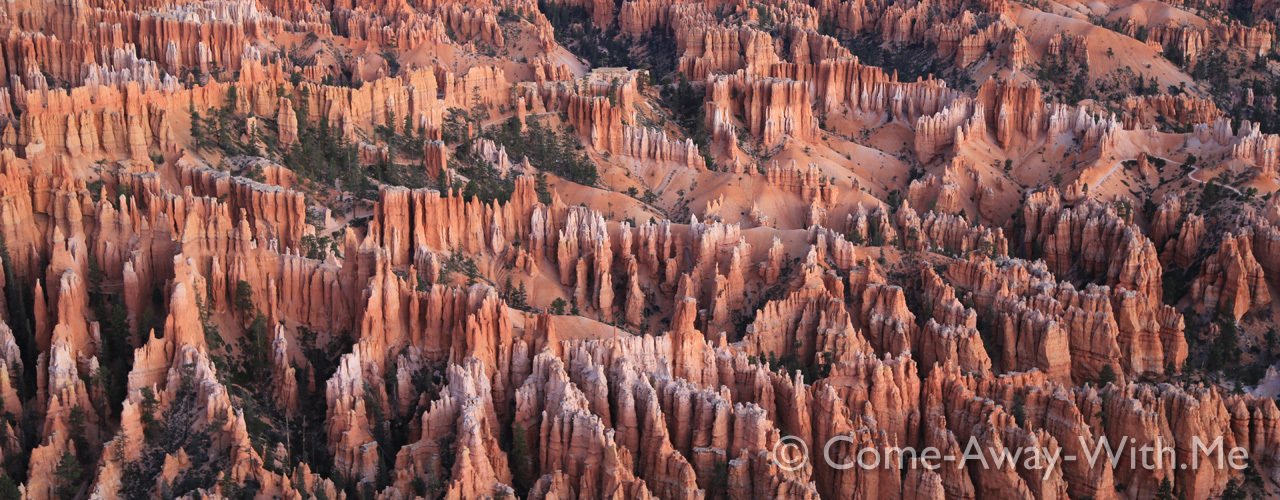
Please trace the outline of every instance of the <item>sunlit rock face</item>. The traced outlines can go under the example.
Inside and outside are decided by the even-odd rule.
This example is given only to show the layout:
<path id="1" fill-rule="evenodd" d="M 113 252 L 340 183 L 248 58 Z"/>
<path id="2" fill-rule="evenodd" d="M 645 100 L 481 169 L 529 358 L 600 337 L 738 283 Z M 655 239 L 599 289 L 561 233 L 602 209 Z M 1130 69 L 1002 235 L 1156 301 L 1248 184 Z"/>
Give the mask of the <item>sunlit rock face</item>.
<path id="1" fill-rule="evenodd" d="M 1276 119 L 1275 5 L 1129 1 L 1088 7 L 984 0 L 972 2 L 434 1 L 45 3 L 22 0 L 0 8 L 0 282 L 0 497 L 29 500 L 254 498 L 263 500 L 892 498 L 1193 499 L 1268 497 L 1280 489 L 1276 287 L 1280 282 L 1280 120 Z"/>

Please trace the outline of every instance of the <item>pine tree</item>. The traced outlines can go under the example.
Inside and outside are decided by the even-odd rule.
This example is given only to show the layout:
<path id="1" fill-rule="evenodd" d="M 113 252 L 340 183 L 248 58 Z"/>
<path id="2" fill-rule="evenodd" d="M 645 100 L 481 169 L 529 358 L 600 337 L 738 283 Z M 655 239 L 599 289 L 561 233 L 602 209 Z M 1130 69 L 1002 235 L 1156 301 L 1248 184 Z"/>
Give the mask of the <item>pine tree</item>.
<path id="1" fill-rule="evenodd" d="M 77 454 L 84 454 L 88 452 L 89 446 L 86 436 L 86 415 L 83 409 L 78 405 L 72 408 L 69 415 L 69 422 L 71 438 Z"/>
<path id="2" fill-rule="evenodd" d="M 539 202 L 548 205 L 552 204 L 552 199 L 546 175 L 544 172 L 537 172 L 535 179 L 535 190 Z"/>
<path id="3" fill-rule="evenodd" d="M 189 103 L 190 123 L 190 127 L 192 139 L 198 149 L 205 149 L 205 140 L 206 142 L 203 120 L 201 116 L 194 107 L 194 102 Z"/>
<path id="4" fill-rule="evenodd" d="M 522 424 L 517 422 L 513 430 L 511 448 L 508 457 L 513 478 L 513 486 L 517 496 L 522 498 L 526 496 L 533 481 L 532 465 L 530 461 L 530 452 L 527 441 L 526 432 Z"/>
<path id="5" fill-rule="evenodd" d="M 527 302 L 528 294 L 524 282 L 521 282 L 514 294 L 513 307 L 520 309 L 527 309 Z"/>
<path id="6" fill-rule="evenodd" d="M 1015 420 L 1015 422 L 1019 427 L 1024 426 L 1026 418 L 1024 399 L 1021 395 L 1015 395 L 1011 409 L 1011 413 Z"/>
<path id="7" fill-rule="evenodd" d="M 1111 364 L 1106 364 L 1102 369 L 1098 381 L 1100 386 L 1104 386 L 1109 383 L 1115 382 L 1116 378 L 1116 374 L 1114 369 Z"/>
<path id="8" fill-rule="evenodd" d="M 1175 497 L 1172 484 L 1169 478 L 1166 476 L 1160 483 L 1154 498 L 1156 500 L 1175 500 Z"/>
<path id="9" fill-rule="evenodd" d="M 1228 482 L 1222 493 L 1220 498 L 1223 500 L 1244 500 L 1248 498 L 1248 494 L 1241 489 L 1239 479 L 1232 478 Z"/>
<path id="10" fill-rule="evenodd" d="M 0 472 L 0 500 L 20 500 L 22 495 L 14 481 L 6 474 Z"/>
<path id="11" fill-rule="evenodd" d="M 251 284 L 245 280 L 241 280 L 237 282 L 234 300 L 235 308 L 246 317 L 250 317 L 254 315 L 256 308 L 253 301 L 253 292 Z"/>
<path id="12" fill-rule="evenodd" d="M 151 387 L 143 387 L 142 394 L 140 421 L 144 426 L 144 436 L 149 440 L 155 436 L 158 432 L 159 423 L 155 417 L 155 412 L 159 405 L 158 399 L 156 399 L 155 394 Z"/>
<path id="13" fill-rule="evenodd" d="M 55 473 L 58 485 L 55 492 L 60 500 L 73 500 L 78 493 L 81 486 L 82 469 L 79 462 L 74 454 L 70 450 L 63 452 Z"/>

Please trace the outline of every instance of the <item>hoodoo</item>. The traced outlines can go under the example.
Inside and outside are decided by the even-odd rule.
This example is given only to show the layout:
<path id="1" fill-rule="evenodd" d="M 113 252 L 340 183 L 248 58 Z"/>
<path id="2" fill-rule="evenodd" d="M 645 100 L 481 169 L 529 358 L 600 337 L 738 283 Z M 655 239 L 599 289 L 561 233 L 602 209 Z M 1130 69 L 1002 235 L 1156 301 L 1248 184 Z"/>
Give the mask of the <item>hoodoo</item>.
<path id="1" fill-rule="evenodd" d="M 1280 497 L 1280 196 L 1280 71 L 1274 2 L 907 0 L 331 1 L 15 2 L 0 9 L 0 314 L 0 500 L 837 499 L 1234 499 Z"/>

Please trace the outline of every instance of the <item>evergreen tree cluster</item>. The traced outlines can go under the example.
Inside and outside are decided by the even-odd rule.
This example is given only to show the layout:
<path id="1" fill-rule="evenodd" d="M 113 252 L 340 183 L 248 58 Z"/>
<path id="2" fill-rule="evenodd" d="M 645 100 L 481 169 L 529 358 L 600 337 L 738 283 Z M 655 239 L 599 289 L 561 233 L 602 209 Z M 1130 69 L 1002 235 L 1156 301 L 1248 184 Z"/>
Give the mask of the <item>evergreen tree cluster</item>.
<path id="1" fill-rule="evenodd" d="M 500 293 L 500 297 L 511 307 L 516 309 L 527 310 L 528 306 L 527 302 L 528 296 L 527 290 L 523 281 L 519 282 L 518 286 L 513 285 L 511 278 L 507 277 L 503 289 Z"/>
<path id="2" fill-rule="evenodd" d="M 586 186 L 595 186 L 599 179 L 595 164 L 587 155 L 581 141 L 571 133 L 546 126 L 536 119 L 529 119 L 527 125 L 522 126 L 518 119 L 512 118 L 499 127 L 491 128 L 485 132 L 488 137 L 505 148 L 508 156 L 514 159 L 527 158 L 532 166 L 538 170 L 553 173 L 567 180 Z"/>
<path id="3" fill-rule="evenodd" d="M 208 426 L 199 425 L 199 398 L 193 385 L 194 365 L 188 364 L 182 367 L 182 384 L 175 399 L 160 417 L 154 414 L 160 405 L 149 388 L 145 389 L 140 411 L 144 426 L 145 444 L 141 457 L 124 465 L 121 481 L 121 496 L 129 500 L 150 500 L 157 491 L 162 498 L 175 498 L 199 489 L 210 489 L 216 484 L 219 473 L 227 469 L 229 457 L 217 450 L 213 445 L 209 429 L 220 429 L 226 422 L 229 415 L 221 411 Z M 181 449 L 189 456 L 192 467 L 179 476 L 173 484 L 157 485 L 157 478 L 161 474 L 166 455 L 175 453 Z M 235 486 L 227 495 L 233 498 L 251 498 L 257 488 L 251 483 Z M 247 495 L 233 495 L 229 493 L 247 493 Z M 108 453 L 121 453 L 108 449 Z"/>
<path id="4" fill-rule="evenodd" d="M 359 157 L 356 147 L 349 142 L 341 131 L 331 127 L 327 118 L 321 118 L 315 125 L 308 122 L 307 89 L 303 87 L 303 95 L 295 111 L 298 118 L 298 141 L 282 156 L 283 163 L 298 175 L 324 186 L 337 187 L 353 193 L 358 197 L 366 199 L 375 199 L 378 193 L 369 180 L 359 162 Z"/>
<path id="5" fill-rule="evenodd" d="M 270 320 L 257 308 L 253 299 L 253 291 L 249 281 L 239 280 L 236 287 L 233 304 L 235 310 L 248 325 L 238 343 L 239 356 L 235 360 L 232 373 L 233 382 L 242 385 L 249 386 L 266 379 L 267 354 L 272 328 Z"/>
<path id="6" fill-rule="evenodd" d="M 189 109 L 191 124 L 191 135 L 198 149 L 208 151 L 220 150 L 225 156 L 251 155 L 260 155 L 256 143 L 246 144 L 239 139 L 246 133 L 246 120 L 235 115 L 234 109 L 237 98 L 237 87 L 231 85 L 227 91 L 224 104 L 208 116 L 203 116 L 191 105 Z"/>
<path id="7" fill-rule="evenodd" d="M 492 163 L 484 159 L 472 149 L 470 140 L 457 147 L 449 160 L 449 167 L 460 175 L 466 177 L 467 181 L 462 187 L 462 196 L 467 199 L 477 198 L 485 202 L 507 202 L 514 191 L 515 181 L 515 176 L 509 172 L 505 175 L 497 171 Z M 438 186 L 442 193 L 454 188 L 446 180 L 440 179 Z"/>

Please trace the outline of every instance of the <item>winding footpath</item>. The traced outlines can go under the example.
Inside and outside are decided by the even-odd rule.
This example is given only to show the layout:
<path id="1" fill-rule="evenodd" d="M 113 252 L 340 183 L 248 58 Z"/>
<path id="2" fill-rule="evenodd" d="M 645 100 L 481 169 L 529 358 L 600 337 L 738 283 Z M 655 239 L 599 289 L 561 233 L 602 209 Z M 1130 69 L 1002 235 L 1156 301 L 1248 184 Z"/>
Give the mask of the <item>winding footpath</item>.
<path id="1" fill-rule="evenodd" d="M 1196 167 L 1187 175 L 1191 180 L 1199 183 L 1204 184 L 1205 182 L 1194 177 L 1194 174 L 1200 170 L 1200 167 Z M 1238 195 L 1242 195 L 1242 193 L 1237 189 L 1231 186 L 1224 184 L 1219 183 L 1215 185 L 1230 190 Z"/>
<path id="2" fill-rule="evenodd" d="M 1111 169 L 1098 180 L 1089 187 L 1091 191 L 1095 190 L 1113 174 L 1126 160 L 1122 160 L 1116 162 Z M 1194 177 L 1195 173 L 1201 170 L 1198 166 L 1186 175 L 1191 180 L 1198 183 L 1204 184 L 1207 182 Z M 1223 184 L 1216 185 L 1229 190 L 1238 195 L 1242 195 L 1241 191 L 1231 186 Z M 1156 158 L 1164 160 L 1170 164 L 1177 164 L 1181 165 L 1183 164 L 1166 158 L 1147 155 L 1151 158 Z"/>

